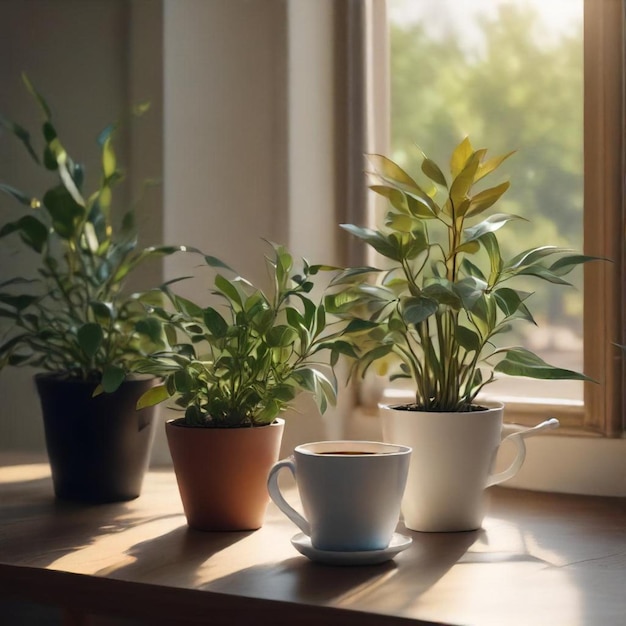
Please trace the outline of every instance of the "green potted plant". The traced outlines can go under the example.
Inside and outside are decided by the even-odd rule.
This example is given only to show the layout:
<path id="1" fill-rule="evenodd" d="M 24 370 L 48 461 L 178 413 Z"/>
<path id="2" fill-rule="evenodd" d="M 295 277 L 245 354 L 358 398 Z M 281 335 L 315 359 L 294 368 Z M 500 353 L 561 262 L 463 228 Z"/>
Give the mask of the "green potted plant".
<path id="1" fill-rule="evenodd" d="M 510 154 L 488 159 L 484 149 L 475 150 L 466 137 L 451 154 L 449 177 L 431 160 L 424 156 L 421 168 L 422 183 L 381 154 L 369 156 L 376 182 L 370 189 L 388 200 L 388 209 L 382 227 L 375 229 L 343 224 L 343 228 L 366 243 L 387 260 L 384 268 L 350 268 L 334 279 L 336 292 L 327 298 L 327 310 L 351 321 L 344 338 L 350 341 L 360 355 L 353 368 L 363 375 L 376 360 L 397 366 L 390 376 L 411 379 L 416 399 L 408 405 L 381 408 L 383 435 L 387 440 L 412 446 L 414 450 L 403 508 L 406 525 L 415 530 L 464 530 L 477 528 L 482 522 L 481 496 L 484 487 L 512 475 L 511 471 L 496 478 L 488 474 L 500 441 L 503 405 L 487 406 L 475 398 L 499 373 L 541 379 L 588 379 L 583 374 L 550 365 L 524 347 L 500 347 L 498 341 L 516 322 L 535 322 L 527 304 L 531 294 L 515 287 L 517 278 L 537 279 L 560 285 L 569 284 L 562 277 L 592 258 L 550 245 L 522 251 L 510 259 L 503 258 L 497 236 L 501 228 L 522 218 L 505 213 L 488 213 L 510 186 L 506 181 L 493 186 L 475 185 L 494 172 Z M 517 469 L 524 457 L 521 449 Z"/>
<path id="2" fill-rule="evenodd" d="M 18 263 L 12 276 L 0 283 L 0 321 L 3 325 L 0 343 L 0 369 L 9 366 L 30 366 L 44 371 L 34 376 L 42 407 L 46 441 L 56 496 L 63 498 L 94 502 L 124 500 L 139 496 L 153 436 L 154 410 L 135 411 L 136 400 L 155 382 L 147 376 L 130 376 L 138 359 L 157 347 L 138 331 L 153 328 L 155 321 L 147 317 L 142 294 L 126 294 L 123 288 L 130 273 L 148 259 L 173 253 L 180 248 L 167 246 L 138 249 L 131 210 L 121 220 L 113 215 L 112 190 L 124 177 L 117 164 L 112 142 L 116 126 L 108 126 L 99 136 L 102 171 L 98 187 L 89 194 L 84 189 L 84 168 L 69 155 L 55 128 L 49 106 L 24 75 L 24 81 L 43 113 L 43 151 L 35 146 L 27 129 L 0 116 L 0 124 L 21 141 L 34 163 L 48 171 L 54 182 L 42 193 L 25 193 L 3 182 L 0 190 L 19 204 L 9 220 L 0 227 L 3 245 L 20 253 L 23 260 L 36 267 L 31 274 L 23 273 Z"/>
<path id="3" fill-rule="evenodd" d="M 268 501 L 266 483 L 269 470 L 278 458 L 284 423 L 281 417 L 302 390 L 313 394 L 322 413 L 336 399 L 336 381 L 333 369 L 341 352 L 353 353 L 351 347 L 340 339 L 341 330 L 327 325 L 325 306 L 310 296 L 314 277 L 323 268 L 303 262 L 301 270 L 296 273 L 291 255 L 282 245 L 272 245 L 273 255 L 266 258 L 272 288 L 266 293 L 240 276 L 224 263 L 213 257 L 204 257 L 214 274 L 212 294 L 216 299 L 215 306 L 203 306 L 175 294 L 168 283 L 162 288 L 170 307 L 154 307 L 154 313 L 160 317 L 170 346 L 144 360 L 142 371 L 161 377 L 163 382 L 145 393 L 137 405 L 142 408 L 171 398 L 185 416 L 166 422 L 166 433 L 185 513 L 190 526 L 201 530 L 246 530 L 260 528 Z"/>

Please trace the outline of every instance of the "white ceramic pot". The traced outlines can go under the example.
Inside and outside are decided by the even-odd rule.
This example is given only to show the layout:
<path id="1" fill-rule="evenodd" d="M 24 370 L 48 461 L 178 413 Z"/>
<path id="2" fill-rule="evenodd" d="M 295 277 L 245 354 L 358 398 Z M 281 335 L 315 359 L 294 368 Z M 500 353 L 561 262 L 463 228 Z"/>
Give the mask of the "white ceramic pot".
<path id="1" fill-rule="evenodd" d="M 524 437 L 541 429 L 558 426 L 558 420 L 549 420 L 534 428 L 506 437 L 517 444 L 517 456 L 506 470 L 495 474 L 491 473 L 501 440 L 503 405 L 498 403 L 484 403 L 486 409 L 463 413 L 451 413 L 410 411 L 384 405 L 380 406 L 384 441 L 409 446 L 413 449 L 406 488 L 402 504 L 402 512 L 406 528 L 427 532 L 447 532 L 475 530 L 481 526 L 484 514 L 484 488 L 512 478 L 522 466 L 525 456 Z"/>

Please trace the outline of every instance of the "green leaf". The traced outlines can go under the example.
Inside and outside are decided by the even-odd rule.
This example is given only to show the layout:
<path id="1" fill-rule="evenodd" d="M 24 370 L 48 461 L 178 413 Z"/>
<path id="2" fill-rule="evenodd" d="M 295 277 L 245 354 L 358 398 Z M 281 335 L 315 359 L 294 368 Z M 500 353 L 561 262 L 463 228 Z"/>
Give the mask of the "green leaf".
<path id="1" fill-rule="evenodd" d="M 426 176 L 436 183 L 442 186 L 447 187 L 447 182 L 445 177 L 443 173 L 435 162 L 428 158 L 424 158 L 421 167 L 422 170 Z"/>
<path id="2" fill-rule="evenodd" d="M 51 112 L 49 107 L 47 103 L 43 97 L 39 93 L 35 88 L 30 80 L 26 74 L 27 73 L 22 73 L 22 79 L 27 89 L 31 94 L 35 98 L 43 112 L 47 121 L 51 118 Z"/>
<path id="3" fill-rule="evenodd" d="M 410 213 L 406 195 L 401 190 L 385 185 L 371 185 L 369 188 L 376 193 L 388 199 L 390 203 L 396 210 L 406 214 Z"/>
<path id="4" fill-rule="evenodd" d="M 198 318 L 203 319 L 203 309 L 198 305 L 192 301 L 181 296 L 174 296 L 174 301 L 177 309 L 187 316 L 193 318 Z"/>
<path id="5" fill-rule="evenodd" d="M 25 215 L 15 222 L 5 224 L 0 230 L 0 238 L 10 234 L 14 232 L 18 232 L 22 240 L 31 248 L 40 254 L 43 250 L 48 237 L 48 228 L 36 218 L 31 215 Z"/>
<path id="6" fill-rule="evenodd" d="M 461 253 L 472 254 L 477 253 L 480 249 L 480 244 L 476 241 L 469 241 L 457 247 L 453 252 L 456 255 Z"/>
<path id="7" fill-rule="evenodd" d="M 91 359 L 96 354 L 103 341 L 104 337 L 102 329 L 100 325 L 95 323 L 85 323 L 77 330 L 77 336 L 78 342 L 81 348 L 86 355 Z"/>
<path id="8" fill-rule="evenodd" d="M 92 310 L 97 317 L 102 318 L 108 320 L 113 319 L 115 315 L 114 305 L 110 302 L 95 301 L 91 301 L 90 306 Z"/>
<path id="9" fill-rule="evenodd" d="M 185 369 L 179 369 L 173 373 L 172 379 L 176 392 L 184 394 L 192 390 L 194 382 L 192 377 L 190 373 Z"/>
<path id="10" fill-rule="evenodd" d="M 204 323 L 211 335 L 218 339 L 225 337 L 228 331 L 228 324 L 218 311 L 211 307 L 206 307 L 203 312 L 203 317 Z"/>
<path id="11" fill-rule="evenodd" d="M 40 163 L 39 157 L 33 148 L 30 139 L 30 135 L 28 131 L 19 125 L 5 118 L 4 116 L 0 115 L 0 125 L 15 135 L 22 143 L 35 162 L 39 165 Z"/>
<path id="12" fill-rule="evenodd" d="M 349 224 L 342 224 L 341 227 L 364 241 L 382 255 L 396 261 L 400 261 L 401 255 L 397 245 L 391 240 L 378 231 Z"/>
<path id="13" fill-rule="evenodd" d="M 266 341 L 269 347 L 276 348 L 288 347 L 294 343 L 298 337 L 298 332 L 289 326 L 283 325 L 279 325 L 270 329 L 269 333 L 266 336 Z"/>
<path id="14" fill-rule="evenodd" d="M 402 213 L 388 212 L 385 218 L 385 225 L 395 230 L 403 232 L 410 233 L 419 223 L 416 218 L 411 215 Z"/>
<path id="15" fill-rule="evenodd" d="M 493 353 L 496 354 L 504 353 L 505 357 L 495 366 L 494 371 L 512 376 L 519 376 L 547 380 L 570 380 L 591 381 L 592 379 L 583 374 L 574 371 L 553 366 L 547 363 L 535 354 L 521 347 L 515 347 L 511 348 L 504 348 Z"/>
<path id="16" fill-rule="evenodd" d="M 461 305 L 461 300 L 454 288 L 454 284 L 445 279 L 439 279 L 429 283 L 423 290 L 423 296 L 433 300 L 440 305 L 449 306 L 456 310 L 460 309 Z"/>
<path id="17" fill-rule="evenodd" d="M 162 342 L 162 331 L 163 331 L 161 322 L 153 317 L 145 317 L 145 318 L 138 320 L 135 326 L 135 331 L 148 337 L 152 342 L 157 344 Z"/>
<path id="18" fill-rule="evenodd" d="M 214 283 L 217 289 L 231 304 L 236 305 L 236 308 L 242 308 L 243 304 L 243 300 L 239 290 L 234 282 L 228 280 L 220 274 L 217 274 L 214 280 Z"/>
<path id="19" fill-rule="evenodd" d="M 480 236 L 480 241 L 487 253 L 490 263 L 490 273 L 488 281 L 488 284 L 491 288 L 499 282 L 503 269 L 503 263 L 497 238 L 493 233 L 488 232 Z"/>
<path id="20" fill-rule="evenodd" d="M 542 246 L 539 247 L 528 249 L 517 255 L 507 264 L 506 269 L 517 269 L 528 265 L 532 265 L 548 256 L 556 254 L 562 251 L 562 249 L 555 246 Z"/>
<path id="21" fill-rule="evenodd" d="M 477 333 L 470 329 L 464 326 L 457 326 L 455 336 L 457 343 L 468 352 L 477 352 L 480 348 L 480 339 Z"/>
<path id="22" fill-rule="evenodd" d="M 575 268 L 582 264 L 592 261 L 601 260 L 606 260 L 598 257 L 580 254 L 566 254 L 553 263 L 550 267 L 550 271 L 559 276 L 563 276 L 568 274 Z"/>
<path id="23" fill-rule="evenodd" d="M 117 390 L 124 381 L 126 376 L 125 371 L 123 368 L 113 365 L 106 365 L 103 371 L 102 382 L 102 386 L 105 392 L 111 393 Z"/>
<path id="24" fill-rule="evenodd" d="M 65 239 L 71 239 L 76 237 L 81 220 L 85 217 L 85 209 L 77 203 L 65 187 L 59 186 L 46 192 L 42 200 L 52 219 L 52 226 L 59 236 Z"/>
<path id="25" fill-rule="evenodd" d="M 38 200 L 35 199 L 28 196 L 22 192 L 11 186 L 0 182 L 0 191 L 4 192 L 12 197 L 22 204 L 30 208 L 36 208 L 38 205 Z"/>
<path id="26" fill-rule="evenodd" d="M 516 272 L 516 275 L 524 275 L 533 276 L 554 284 L 562 285 L 566 286 L 571 284 L 569 282 L 563 279 L 557 274 L 542 265 L 537 264 L 522 268 Z"/>
<path id="27" fill-rule="evenodd" d="M 204 255 L 205 262 L 211 267 L 215 268 L 219 268 L 226 269 L 232 272 L 235 272 L 231 267 L 216 257 L 208 255 Z"/>
<path id="28" fill-rule="evenodd" d="M 158 385 L 151 388 L 140 397 L 136 405 L 136 409 L 138 410 L 158 404 L 170 398 L 170 395 L 165 384 Z"/>
<path id="29" fill-rule="evenodd" d="M 495 214 L 490 216 L 481 222 L 471 227 L 465 228 L 464 233 L 467 241 L 477 240 L 478 239 L 487 233 L 491 233 L 495 232 L 504 226 L 508 222 L 516 220 L 524 219 L 514 215 L 502 214 Z"/>
<path id="30" fill-rule="evenodd" d="M 322 303 L 317 309 L 315 315 L 315 334 L 318 335 L 323 332 L 326 326 L 326 313 L 325 308 Z"/>
<path id="31" fill-rule="evenodd" d="M 356 282 L 360 282 L 366 279 L 370 274 L 382 272 L 379 269 L 369 266 L 361 267 L 348 268 L 339 272 L 330 282 L 330 286 L 333 286 L 345 284 L 351 285 Z"/>
<path id="32" fill-rule="evenodd" d="M 421 296 L 416 297 L 409 297 L 403 300 L 402 305 L 402 314 L 404 318 L 408 323 L 417 325 L 436 313 L 438 309 L 438 305 L 437 301 L 429 297 Z"/>
<path id="33" fill-rule="evenodd" d="M 13 294 L 0 293 L 0 302 L 9 306 L 15 309 L 19 312 L 24 310 L 32 304 L 38 301 L 40 297 L 26 294 L 12 295 Z"/>
<path id="34" fill-rule="evenodd" d="M 493 294 L 497 304 L 501 311 L 508 317 L 514 316 L 519 313 L 521 317 L 535 324 L 535 322 L 527 307 L 524 306 L 524 301 L 532 294 L 505 287 L 495 290 Z"/>

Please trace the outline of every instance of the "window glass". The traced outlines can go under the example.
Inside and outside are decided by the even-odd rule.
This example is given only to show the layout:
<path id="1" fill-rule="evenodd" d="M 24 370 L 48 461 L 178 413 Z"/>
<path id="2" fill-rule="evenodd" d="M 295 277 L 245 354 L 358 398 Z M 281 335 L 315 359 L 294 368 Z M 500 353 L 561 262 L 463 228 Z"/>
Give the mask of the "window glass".
<path id="1" fill-rule="evenodd" d="M 491 185 L 508 178 L 512 185 L 495 210 L 518 215 L 530 221 L 512 221 L 498 233 L 506 257 L 535 245 L 555 245 L 582 250 L 583 216 L 583 0 L 389 0 L 391 99 L 391 157 L 411 173 L 419 172 L 422 151 L 446 169 L 451 149 L 467 135 L 475 148 L 488 148 L 490 157 L 516 150 L 491 181 Z M 537 283 L 516 285 L 535 292 L 528 304 L 538 325 L 522 323 L 502 338 L 507 345 L 525 345 L 551 363 L 583 371 L 582 313 L 582 270 L 573 277 L 574 288 Z M 487 390 L 507 396 L 558 398 L 582 403 L 582 383 L 503 378 Z"/>

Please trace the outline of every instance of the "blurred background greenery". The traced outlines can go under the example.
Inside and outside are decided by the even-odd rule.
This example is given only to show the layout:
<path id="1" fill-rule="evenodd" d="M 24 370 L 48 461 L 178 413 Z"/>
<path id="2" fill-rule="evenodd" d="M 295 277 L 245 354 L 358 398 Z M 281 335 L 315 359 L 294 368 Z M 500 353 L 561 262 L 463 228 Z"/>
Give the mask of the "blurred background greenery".
<path id="1" fill-rule="evenodd" d="M 504 256 L 510 256 L 533 245 L 557 245 L 582 250 L 583 236 L 583 0 L 400 0 L 389 0 L 391 100 L 391 157 L 411 173 L 419 172 L 423 152 L 445 168 L 452 149 L 464 136 L 469 136 L 475 148 L 487 148 L 491 156 L 517 150 L 501 168 L 501 178 L 511 180 L 511 188 L 495 210 L 516 214 L 530 221 L 512 223 L 501 232 Z M 582 369 L 582 271 L 573 277 L 576 289 L 534 285 L 533 310 L 539 327 L 522 326 L 516 340 L 531 347 L 552 363 Z M 553 382 L 547 395 L 582 400 L 582 384 L 567 382 L 556 388 Z M 504 393 L 544 395 L 534 382 L 532 390 L 520 384 L 503 386 Z"/>

